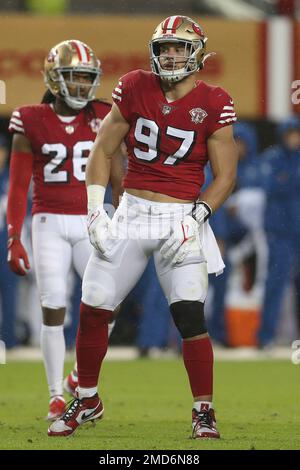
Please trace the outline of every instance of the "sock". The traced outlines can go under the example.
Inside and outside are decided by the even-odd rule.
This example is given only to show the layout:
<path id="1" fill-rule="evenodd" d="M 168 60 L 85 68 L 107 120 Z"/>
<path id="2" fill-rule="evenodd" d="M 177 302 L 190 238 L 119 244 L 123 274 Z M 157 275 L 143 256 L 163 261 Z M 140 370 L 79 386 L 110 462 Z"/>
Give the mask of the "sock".
<path id="1" fill-rule="evenodd" d="M 63 395 L 63 375 L 65 352 L 64 325 L 52 326 L 42 325 L 41 332 L 41 347 L 43 355 L 47 379 L 50 395 L 52 397 L 56 395 Z"/>
<path id="2" fill-rule="evenodd" d="M 84 389 L 93 389 L 97 388 L 99 374 L 101 365 L 107 351 L 108 345 L 108 324 L 110 317 L 111 319 L 112 312 L 107 310 L 91 307 L 81 302 L 80 309 L 80 321 L 77 335 L 76 348 L 78 375 L 79 388 Z"/>
<path id="3" fill-rule="evenodd" d="M 205 337 L 203 338 L 189 341 L 183 340 L 183 359 L 188 375 L 193 397 L 197 397 L 209 395 L 212 395 L 213 391 L 213 352 L 211 342 L 209 337 Z"/>
<path id="4" fill-rule="evenodd" d="M 71 372 L 72 379 L 74 380 L 78 380 L 78 375 L 77 364 L 77 360 L 74 364 L 73 369 Z M 108 336 L 109 338 L 114 328 L 116 322 L 114 321 L 108 324 Z"/>
<path id="5" fill-rule="evenodd" d="M 212 402 L 204 401 L 195 401 L 193 407 L 197 412 L 204 411 L 209 411 L 209 409 L 213 408 L 213 406 Z"/>
<path id="6" fill-rule="evenodd" d="M 81 399 L 86 398 L 90 398 L 94 396 L 97 392 L 97 387 L 87 388 L 82 387 L 78 386 L 77 389 L 78 397 Z"/>

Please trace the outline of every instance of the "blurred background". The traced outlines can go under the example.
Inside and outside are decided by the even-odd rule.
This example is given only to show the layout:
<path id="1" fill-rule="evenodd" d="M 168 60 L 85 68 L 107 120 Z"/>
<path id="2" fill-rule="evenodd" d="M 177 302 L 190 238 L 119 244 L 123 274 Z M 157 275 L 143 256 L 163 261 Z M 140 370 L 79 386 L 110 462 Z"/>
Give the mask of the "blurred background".
<path id="1" fill-rule="evenodd" d="M 240 158 L 237 187 L 225 206 L 214 215 L 211 222 L 227 265 L 226 274 L 212 279 L 206 308 L 209 330 L 215 344 L 225 348 L 250 347 L 262 350 L 280 345 L 290 345 L 291 341 L 300 337 L 300 274 L 299 270 L 300 244 L 300 195 L 300 110 L 297 90 L 300 86 L 300 63 L 298 59 L 300 39 L 300 1 L 294 0 L 114 0 L 0 0 L 0 251 L 0 336 L 9 350 L 21 346 L 38 346 L 41 316 L 33 271 L 22 280 L 8 271 L 6 260 L 6 238 L 5 219 L 10 139 L 7 128 L 11 112 L 18 106 L 40 102 L 44 91 L 42 72 L 44 58 L 52 46 L 66 39 L 80 39 L 94 49 L 102 63 L 103 75 L 98 97 L 111 101 L 111 92 L 120 76 L 133 69 L 149 69 L 148 43 L 156 25 L 166 17 L 175 14 L 190 16 L 202 26 L 208 38 L 207 49 L 216 54 L 207 61 L 200 78 L 212 84 L 224 87 L 234 99 L 239 121 L 234 130 L 238 145 Z M 124 303 L 111 339 L 111 345 L 134 346 L 138 355 L 156 357 L 180 353 L 180 343 L 151 262 L 141 281 Z M 70 349 L 74 346 L 81 288 L 79 279 L 70 272 L 70 298 L 66 331 L 67 344 Z M 30 212 L 23 231 L 24 242 L 30 252 Z M 207 181 L 211 178 L 208 168 Z"/>

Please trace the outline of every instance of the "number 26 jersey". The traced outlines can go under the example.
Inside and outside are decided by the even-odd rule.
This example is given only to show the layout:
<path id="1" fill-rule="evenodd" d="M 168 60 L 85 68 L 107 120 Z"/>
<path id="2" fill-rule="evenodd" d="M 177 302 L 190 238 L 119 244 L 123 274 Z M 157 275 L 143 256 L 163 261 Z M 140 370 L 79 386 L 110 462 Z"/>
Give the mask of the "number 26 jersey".
<path id="1" fill-rule="evenodd" d="M 12 114 L 9 126 L 10 132 L 26 135 L 31 144 L 33 161 L 33 200 L 32 213 L 46 212 L 79 215 L 84 215 L 87 211 L 87 199 L 85 183 L 85 170 L 88 156 L 92 147 L 102 120 L 110 110 L 111 104 L 95 100 L 90 105 L 79 112 L 76 116 L 68 118 L 58 116 L 50 104 L 43 104 L 23 106 L 15 110 Z"/>

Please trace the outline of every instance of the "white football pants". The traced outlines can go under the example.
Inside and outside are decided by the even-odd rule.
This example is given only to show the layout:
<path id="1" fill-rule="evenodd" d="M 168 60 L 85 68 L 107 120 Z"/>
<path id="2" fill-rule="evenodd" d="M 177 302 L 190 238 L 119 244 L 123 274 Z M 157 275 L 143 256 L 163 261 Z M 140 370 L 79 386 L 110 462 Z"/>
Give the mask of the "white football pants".
<path id="1" fill-rule="evenodd" d="M 82 301 L 88 305 L 109 310 L 113 310 L 122 302 L 138 281 L 146 267 L 150 256 L 154 255 L 156 270 L 161 285 L 169 304 L 183 300 L 204 302 L 206 297 L 208 285 L 208 272 L 221 272 L 224 266 L 215 238 L 207 221 L 200 231 L 201 246 L 192 249 L 181 264 L 173 265 L 162 257 L 159 250 L 166 239 L 170 234 L 175 224 L 181 222 L 185 215 L 191 214 L 193 204 L 158 203 L 135 197 L 125 193 L 120 204 L 113 218 L 113 225 L 115 237 L 110 243 L 108 260 L 104 258 L 98 251 L 93 250 L 83 277 L 82 296 Z"/>
<path id="2" fill-rule="evenodd" d="M 89 240 L 86 224 L 86 215 L 73 215 L 42 213 L 33 215 L 32 228 L 33 256 L 38 288 L 42 306 L 55 309 L 66 307 L 68 295 L 68 274 L 72 266 L 82 279 L 87 263 L 92 251 L 92 247 Z"/>

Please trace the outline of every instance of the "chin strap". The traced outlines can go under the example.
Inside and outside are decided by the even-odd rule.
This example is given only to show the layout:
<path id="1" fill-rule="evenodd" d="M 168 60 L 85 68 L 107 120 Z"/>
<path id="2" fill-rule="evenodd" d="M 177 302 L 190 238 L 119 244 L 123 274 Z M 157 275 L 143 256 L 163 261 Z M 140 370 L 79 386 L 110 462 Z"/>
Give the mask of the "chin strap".
<path id="1" fill-rule="evenodd" d="M 63 98 L 67 105 L 73 109 L 78 110 L 82 109 L 88 104 L 88 100 L 81 101 L 77 101 L 75 98 L 74 100 L 70 97 L 65 97 Z"/>
<path id="2" fill-rule="evenodd" d="M 211 52 L 207 54 L 203 57 L 203 59 L 201 65 L 201 70 L 204 66 L 205 62 L 208 58 L 216 55 L 216 53 L 215 52 Z"/>

